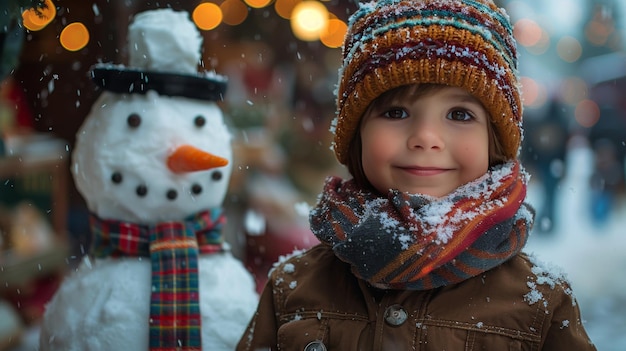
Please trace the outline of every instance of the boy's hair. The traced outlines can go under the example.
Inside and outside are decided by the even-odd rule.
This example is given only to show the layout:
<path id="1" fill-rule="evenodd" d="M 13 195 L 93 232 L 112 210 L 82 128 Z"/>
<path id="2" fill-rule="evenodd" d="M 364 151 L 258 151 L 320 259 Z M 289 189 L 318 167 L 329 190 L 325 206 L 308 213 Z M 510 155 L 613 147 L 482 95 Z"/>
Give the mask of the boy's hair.
<path id="1" fill-rule="evenodd" d="M 411 98 L 416 99 L 429 93 L 442 89 L 444 85 L 436 84 L 415 84 L 395 88 L 384 93 L 372 101 L 364 113 L 365 114 L 369 113 L 371 109 L 381 105 L 387 105 L 397 99 L 404 99 Z M 356 129 L 355 134 L 348 147 L 346 165 L 350 173 L 359 187 L 375 190 L 368 180 L 364 173 L 362 165 L 362 146 L 360 132 L 360 122 Z M 504 149 L 497 137 L 493 124 L 490 120 L 487 124 L 489 141 L 489 166 L 492 166 L 504 163 L 508 159 Z"/>
<path id="2" fill-rule="evenodd" d="M 490 115 L 490 123 L 495 135 L 494 142 L 500 144 L 504 160 L 518 158 L 522 136 L 522 109 L 517 68 L 517 50 L 508 16 L 490 0 L 379 0 L 375 2 L 362 4 L 350 18 L 348 32 L 343 45 L 343 64 L 339 71 L 339 81 L 337 93 L 337 115 L 332 128 L 335 135 L 333 148 L 337 159 L 352 171 L 356 169 L 348 163 L 356 163 L 348 149 L 355 141 L 361 119 L 371 102 L 385 92 L 401 86 L 430 83 L 464 88 L 481 102 Z"/>

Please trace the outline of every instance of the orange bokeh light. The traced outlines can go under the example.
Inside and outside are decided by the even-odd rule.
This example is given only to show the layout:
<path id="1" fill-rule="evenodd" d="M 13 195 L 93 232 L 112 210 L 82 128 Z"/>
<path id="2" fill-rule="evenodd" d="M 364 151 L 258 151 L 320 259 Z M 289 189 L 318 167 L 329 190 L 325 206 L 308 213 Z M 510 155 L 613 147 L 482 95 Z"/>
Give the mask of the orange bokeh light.
<path id="1" fill-rule="evenodd" d="M 303 0 L 276 0 L 275 5 L 274 5 L 276 13 L 281 17 L 285 19 L 290 19 L 294 8 Z"/>
<path id="2" fill-rule="evenodd" d="M 347 31 L 347 24 L 341 20 L 336 18 L 329 19 L 325 30 L 323 30 L 320 36 L 320 41 L 326 46 L 330 48 L 338 48 L 343 44 L 343 40 Z"/>
<path id="3" fill-rule="evenodd" d="M 272 0 L 244 0 L 247 5 L 253 8 L 262 8 L 270 4 Z"/>
<path id="4" fill-rule="evenodd" d="M 546 87 L 535 80 L 529 77 L 522 77 L 521 80 L 522 89 L 523 105 L 530 107 L 539 107 L 546 103 L 547 97 L 547 91 Z"/>
<path id="5" fill-rule="evenodd" d="M 584 127 L 589 128 L 596 124 L 600 118 L 600 110 L 596 102 L 592 100 L 586 99 L 577 104 L 575 111 L 575 119 L 580 125 Z"/>
<path id="6" fill-rule="evenodd" d="M 223 14 L 223 22 L 229 25 L 233 26 L 241 24 L 248 16 L 248 9 L 246 5 L 240 0 L 226 0 L 219 6 Z"/>
<path id="7" fill-rule="evenodd" d="M 541 40 L 542 36 L 542 30 L 540 26 L 534 21 L 529 19 L 524 18 L 517 21 L 514 26 L 514 36 L 519 43 L 524 46 L 529 47 L 536 45 Z"/>
<path id="8" fill-rule="evenodd" d="M 582 53 L 582 46 L 579 41 L 575 37 L 569 36 L 564 36 L 558 41 L 557 46 L 557 52 L 560 58 L 566 62 L 571 63 L 575 62 L 581 57 Z"/>
<path id="9" fill-rule="evenodd" d="M 211 30 L 217 27 L 222 21 L 223 16 L 222 11 L 219 6 L 213 3 L 202 3 L 195 8 L 192 13 L 192 18 L 197 27 L 202 30 Z"/>
<path id="10" fill-rule="evenodd" d="M 42 29 L 46 26 L 53 20 L 56 15 L 56 8 L 54 4 L 51 0 L 45 0 L 45 7 L 40 9 L 38 14 L 33 8 L 26 10 L 22 13 L 23 25 L 29 30 L 33 31 L 37 31 Z"/>
<path id="11" fill-rule="evenodd" d="M 75 22 L 66 26 L 61 32 L 59 40 L 61 44 L 66 50 L 71 51 L 77 51 L 85 47 L 89 41 L 90 36 L 88 31 L 84 24 L 79 22 Z"/>

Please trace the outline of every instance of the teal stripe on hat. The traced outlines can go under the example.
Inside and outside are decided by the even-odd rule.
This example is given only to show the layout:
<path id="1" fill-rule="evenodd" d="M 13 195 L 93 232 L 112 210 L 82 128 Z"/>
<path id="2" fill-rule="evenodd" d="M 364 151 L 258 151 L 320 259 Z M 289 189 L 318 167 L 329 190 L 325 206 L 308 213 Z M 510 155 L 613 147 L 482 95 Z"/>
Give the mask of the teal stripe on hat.
<path id="1" fill-rule="evenodd" d="M 387 31 L 405 27 L 410 28 L 416 26 L 429 26 L 433 25 L 452 26 L 459 29 L 464 29 L 469 31 L 474 34 L 480 35 L 484 40 L 488 42 L 500 52 L 507 52 L 502 56 L 510 67 L 516 69 L 515 53 L 511 51 L 510 47 L 499 33 L 486 29 L 479 21 L 474 18 L 463 16 L 456 17 L 465 20 L 460 21 L 453 17 L 451 18 L 442 18 L 422 17 L 414 19 L 402 21 L 395 21 L 376 30 L 368 37 L 363 37 L 361 41 L 367 41 Z M 446 11 L 428 11 L 433 13 L 452 14 L 452 12 Z"/>
<path id="2" fill-rule="evenodd" d="M 364 43 L 387 31 L 405 27 L 441 25 L 464 29 L 480 36 L 500 52 L 510 67 L 517 70 L 516 53 L 513 47 L 515 43 L 507 43 L 507 37 L 513 40 L 511 27 L 506 18 L 498 11 L 494 11 L 488 6 L 476 1 L 469 1 L 460 5 L 472 5 L 482 14 L 498 21 L 501 26 L 505 29 L 506 33 L 500 33 L 497 28 L 493 28 L 480 18 L 472 17 L 461 11 L 453 11 L 450 4 L 451 9 L 429 9 L 422 7 L 396 11 L 392 11 L 393 15 L 377 17 L 378 29 L 367 34 L 361 32 L 362 36 L 354 35 L 352 46 L 349 51 L 353 53 L 361 49 L 354 44 L 358 42 Z M 375 6 L 362 6 L 356 17 L 361 18 L 378 9 L 401 2 L 392 0 L 380 2 Z M 407 16 L 412 20 L 406 20 Z"/>

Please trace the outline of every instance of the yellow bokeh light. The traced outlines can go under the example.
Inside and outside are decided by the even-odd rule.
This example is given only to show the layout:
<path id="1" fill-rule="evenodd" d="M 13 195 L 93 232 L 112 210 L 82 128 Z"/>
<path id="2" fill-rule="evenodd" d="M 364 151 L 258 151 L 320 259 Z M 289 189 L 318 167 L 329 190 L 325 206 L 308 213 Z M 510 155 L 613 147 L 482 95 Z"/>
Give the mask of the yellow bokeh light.
<path id="1" fill-rule="evenodd" d="M 88 31 L 84 24 L 79 22 L 75 22 L 66 26 L 61 32 L 59 40 L 61 44 L 66 50 L 71 51 L 77 51 L 85 47 L 89 41 L 90 36 Z"/>
<path id="2" fill-rule="evenodd" d="M 328 23 L 328 11 L 322 3 L 315 1 L 303 1 L 294 7 L 290 21 L 292 30 L 295 36 L 299 39 L 305 41 L 311 41 L 318 40 L 322 32 L 326 27 Z"/>
<path id="3" fill-rule="evenodd" d="M 301 0 L 276 0 L 275 5 L 274 5 L 276 13 L 281 17 L 285 19 L 290 19 L 294 8 L 300 3 L 303 1 Z"/>
<path id="4" fill-rule="evenodd" d="M 571 63 L 575 62 L 581 57 L 582 53 L 582 46 L 579 41 L 575 38 L 570 36 L 565 36 L 559 40 L 557 44 L 557 52 L 560 58 L 565 61 Z"/>
<path id="5" fill-rule="evenodd" d="M 272 0 L 244 0 L 247 5 L 253 8 L 262 8 L 270 4 Z"/>
<path id="6" fill-rule="evenodd" d="M 23 25 L 28 29 L 32 31 L 37 31 L 42 29 L 46 26 L 53 20 L 56 15 L 56 8 L 54 4 L 51 0 L 46 0 L 45 5 L 46 7 L 39 9 L 39 15 L 33 8 L 26 10 L 22 13 Z"/>
<path id="7" fill-rule="evenodd" d="M 320 41 L 326 46 L 330 48 L 336 48 L 340 47 L 343 43 L 344 38 L 347 31 L 347 24 L 341 20 L 336 18 L 328 19 L 328 23 L 326 27 L 322 32 L 320 36 Z"/>
<path id="8" fill-rule="evenodd" d="M 241 24 L 248 16 L 248 9 L 246 5 L 240 0 L 226 0 L 219 6 L 223 14 L 223 22 L 229 25 L 233 26 Z"/>
<path id="9" fill-rule="evenodd" d="M 222 22 L 223 16 L 222 11 L 219 6 L 213 3 L 202 3 L 195 8 L 192 13 L 192 18 L 197 27 L 202 30 L 210 30 L 214 29 Z"/>

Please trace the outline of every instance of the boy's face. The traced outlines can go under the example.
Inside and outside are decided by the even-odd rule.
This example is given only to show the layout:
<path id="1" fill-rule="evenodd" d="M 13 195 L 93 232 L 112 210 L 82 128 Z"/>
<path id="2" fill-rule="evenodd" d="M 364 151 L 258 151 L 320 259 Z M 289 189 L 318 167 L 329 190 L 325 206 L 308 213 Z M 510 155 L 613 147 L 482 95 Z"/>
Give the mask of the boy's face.
<path id="1" fill-rule="evenodd" d="M 450 87 L 443 87 L 415 97 L 397 98 L 368 109 L 361 124 L 362 162 L 363 172 L 371 184 L 381 193 L 386 194 L 389 189 L 397 189 L 404 192 L 425 194 L 436 197 L 445 196 L 458 187 L 485 174 L 489 166 L 488 113 L 477 99 L 462 88 Z"/>

